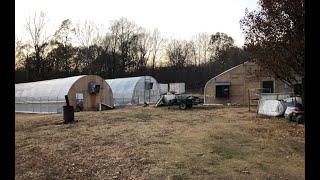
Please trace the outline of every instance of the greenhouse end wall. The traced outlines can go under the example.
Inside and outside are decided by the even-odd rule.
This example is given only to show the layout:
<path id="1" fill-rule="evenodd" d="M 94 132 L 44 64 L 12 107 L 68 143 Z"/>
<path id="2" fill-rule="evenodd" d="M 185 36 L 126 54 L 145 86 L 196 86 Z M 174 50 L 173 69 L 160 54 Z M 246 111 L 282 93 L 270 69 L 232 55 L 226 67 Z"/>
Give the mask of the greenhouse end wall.
<path id="1" fill-rule="evenodd" d="M 82 75 L 78 76 L 43 81 L 15 84 L 15 111 L 25 113 L 59 113 L 63 111 L 63 108 L 66 104 L 65 94 L 66 96 L 67 94 L 70 106 L 74 106 L 76 111 L 79 104 L 79 100 L 78 97 L 82 97 L 82 102 L 81 102 L 83 106 L 82 110 L 98 110 L 99 106 L 99 102 L 113 107 L 113 98 L 112 91 L 110 87 L 101 77 L 94 75 Z M 100 85 L 99 93 L 94 95 L 89 93 L 88 86 L 89 83 L 95 83 Z M 80 93 L 83 96 L 79 96 Z"/>
<path id="2" fill-rule="evenodd" d="M 106 80 L 112 89 L 113 93 L 114 101 L 115 106 L 132 105 L 137 104 L 152 103 L 156 103 L 160 97 L 160 93 L 159 86 L 158 82 L 152 77 L 150 76 L 140 76 L 138 77 L 121 78 L 113 79 L 108 79 Z"/>

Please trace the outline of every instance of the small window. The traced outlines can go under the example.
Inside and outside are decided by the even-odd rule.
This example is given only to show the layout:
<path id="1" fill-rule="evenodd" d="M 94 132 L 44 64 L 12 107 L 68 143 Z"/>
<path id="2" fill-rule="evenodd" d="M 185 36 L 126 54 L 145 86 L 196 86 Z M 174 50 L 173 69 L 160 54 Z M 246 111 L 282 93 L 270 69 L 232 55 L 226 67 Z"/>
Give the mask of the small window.
<path id="1" fill-rule="evenodd" d="M 153 83 L 146 82 L 145 85 L 145 89 L 147 89 L 148 90 L 153 88 Z"/>
<path id="2" fill-rule="evenodd" d="M 262 93 L 273 93 L 274 91 L 274 87 L 273 89 L 274 86 L 273 81 L 262 81 L 262 89 L 263 87 Z"/>
<path id="3" fill-rule="evenodd" d="M 226 82 L 222 83 L 223 82 L 216 82 L 216 97 L 219 98 L 228 98 L 229 96 L 230 83 Z"/>
<path id="4" fill-rule="evenodd" d="M 99 84 L 89 83 L 89 93 L 91 94 L 95 94 L 99 93 L 100 87 L 100 85 Z"/>

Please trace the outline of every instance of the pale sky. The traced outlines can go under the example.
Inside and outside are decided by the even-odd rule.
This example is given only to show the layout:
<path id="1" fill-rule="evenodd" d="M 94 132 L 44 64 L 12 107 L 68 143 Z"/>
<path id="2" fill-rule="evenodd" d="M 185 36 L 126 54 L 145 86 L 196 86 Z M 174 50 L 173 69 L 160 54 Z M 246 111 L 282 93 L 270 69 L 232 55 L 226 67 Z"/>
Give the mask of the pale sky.
<path id="1" fill-rule="evenodd" d="M 25 25 L 29 16 L 32 17 L 33 13 L 42 11 L 47 12 L 47 17 L 49 21 L 47 25 L 48 29 L 54 31 L 58 29 L 64 19 L 71 19 L 73 23 L 89 20 L 94 22 L 98 26 L 102 25 L 108 29 L 111 20 L 118 20 L 122 17 L 124 17 L 149 31 L 158 28 L 163 38 L 173 38 L 189 40 L 194 35 L 204 32 L 212 34 L 219 32 L 225 33 L 233 38 L 237 46 L 242 46 L 244 42 L 244 37 L 240 28 L 239 20 L 243 18 L 246 7 L 251 11 L 257 9 L 257 4 L 258 0 L 49 0 L 15 0 L 15 33 L 18 38 L 27 39 L 26 34 Z"/>

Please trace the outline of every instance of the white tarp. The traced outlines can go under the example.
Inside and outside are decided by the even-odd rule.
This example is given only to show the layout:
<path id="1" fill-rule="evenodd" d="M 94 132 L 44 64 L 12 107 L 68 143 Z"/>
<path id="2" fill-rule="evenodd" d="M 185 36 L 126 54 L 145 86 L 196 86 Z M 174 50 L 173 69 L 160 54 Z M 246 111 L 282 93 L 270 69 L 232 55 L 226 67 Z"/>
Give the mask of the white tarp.
<path id="1" fill-rule="evenodd" d="M 290 98 L 290 94 L 288 93 L 259 93 L 259 101 L 272 100 L 282 100 L 288 98 Z"/>
<path id="2" fill-rule="evenodd" d="M 160 91 L 161 94 L 165 94 L 169 92 L 168 88 L 168 84 L 165 84 L 159 83 Z"/>
<path id="3" fill-rule="evenodd" d="M 169 83 L 169 92 L 174 92 L 176 94 L 180 94 L 185 93 L 185 83 Z"/>
<path id="4" fill-rule="evenodd" d="M 271 116 L 282 116 L 284 113 L 286 109 L 286 102 L 277 100 L 265 100 L 259 104 L 258 110 L 258 114 L 266 115 Z"/>

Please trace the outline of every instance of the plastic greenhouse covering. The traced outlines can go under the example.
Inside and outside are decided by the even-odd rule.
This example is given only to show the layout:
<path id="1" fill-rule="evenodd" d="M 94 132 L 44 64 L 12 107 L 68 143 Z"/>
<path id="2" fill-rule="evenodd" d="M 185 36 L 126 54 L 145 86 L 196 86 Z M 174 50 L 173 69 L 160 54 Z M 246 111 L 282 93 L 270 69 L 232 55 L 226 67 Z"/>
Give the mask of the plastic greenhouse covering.
<path id="1" fill-rule="evenodd" d="M 64 78 L 49 80 L 34 82 L 15 84 L 15 112 L 38 113 L 53 113 L 62 112 L 63 105 L 66 105 L 65 100 L 65 95 L 67 95 L 70 88 L 74 83 L 76 81 L 86 75 L 79 75 L 81 76 L 76 76 Z"/>
<path id="2" fill-rule="evenodd" d="M 109 85 L 111 88 L 113 93 L 114 103 L 115 106 L 125 105 L 142 104 L 146 102 L 147 103 L 156 103 L 160 97 L 160 92 L 158 82 L 153 77 L 149 76 L 141 76 L 137 77 L 120 78 L 114 79 L 108 79 L 106 80 Z M 150 90 L 150 86 L 147 85 L 151 83 L 152 88 Z"/>

